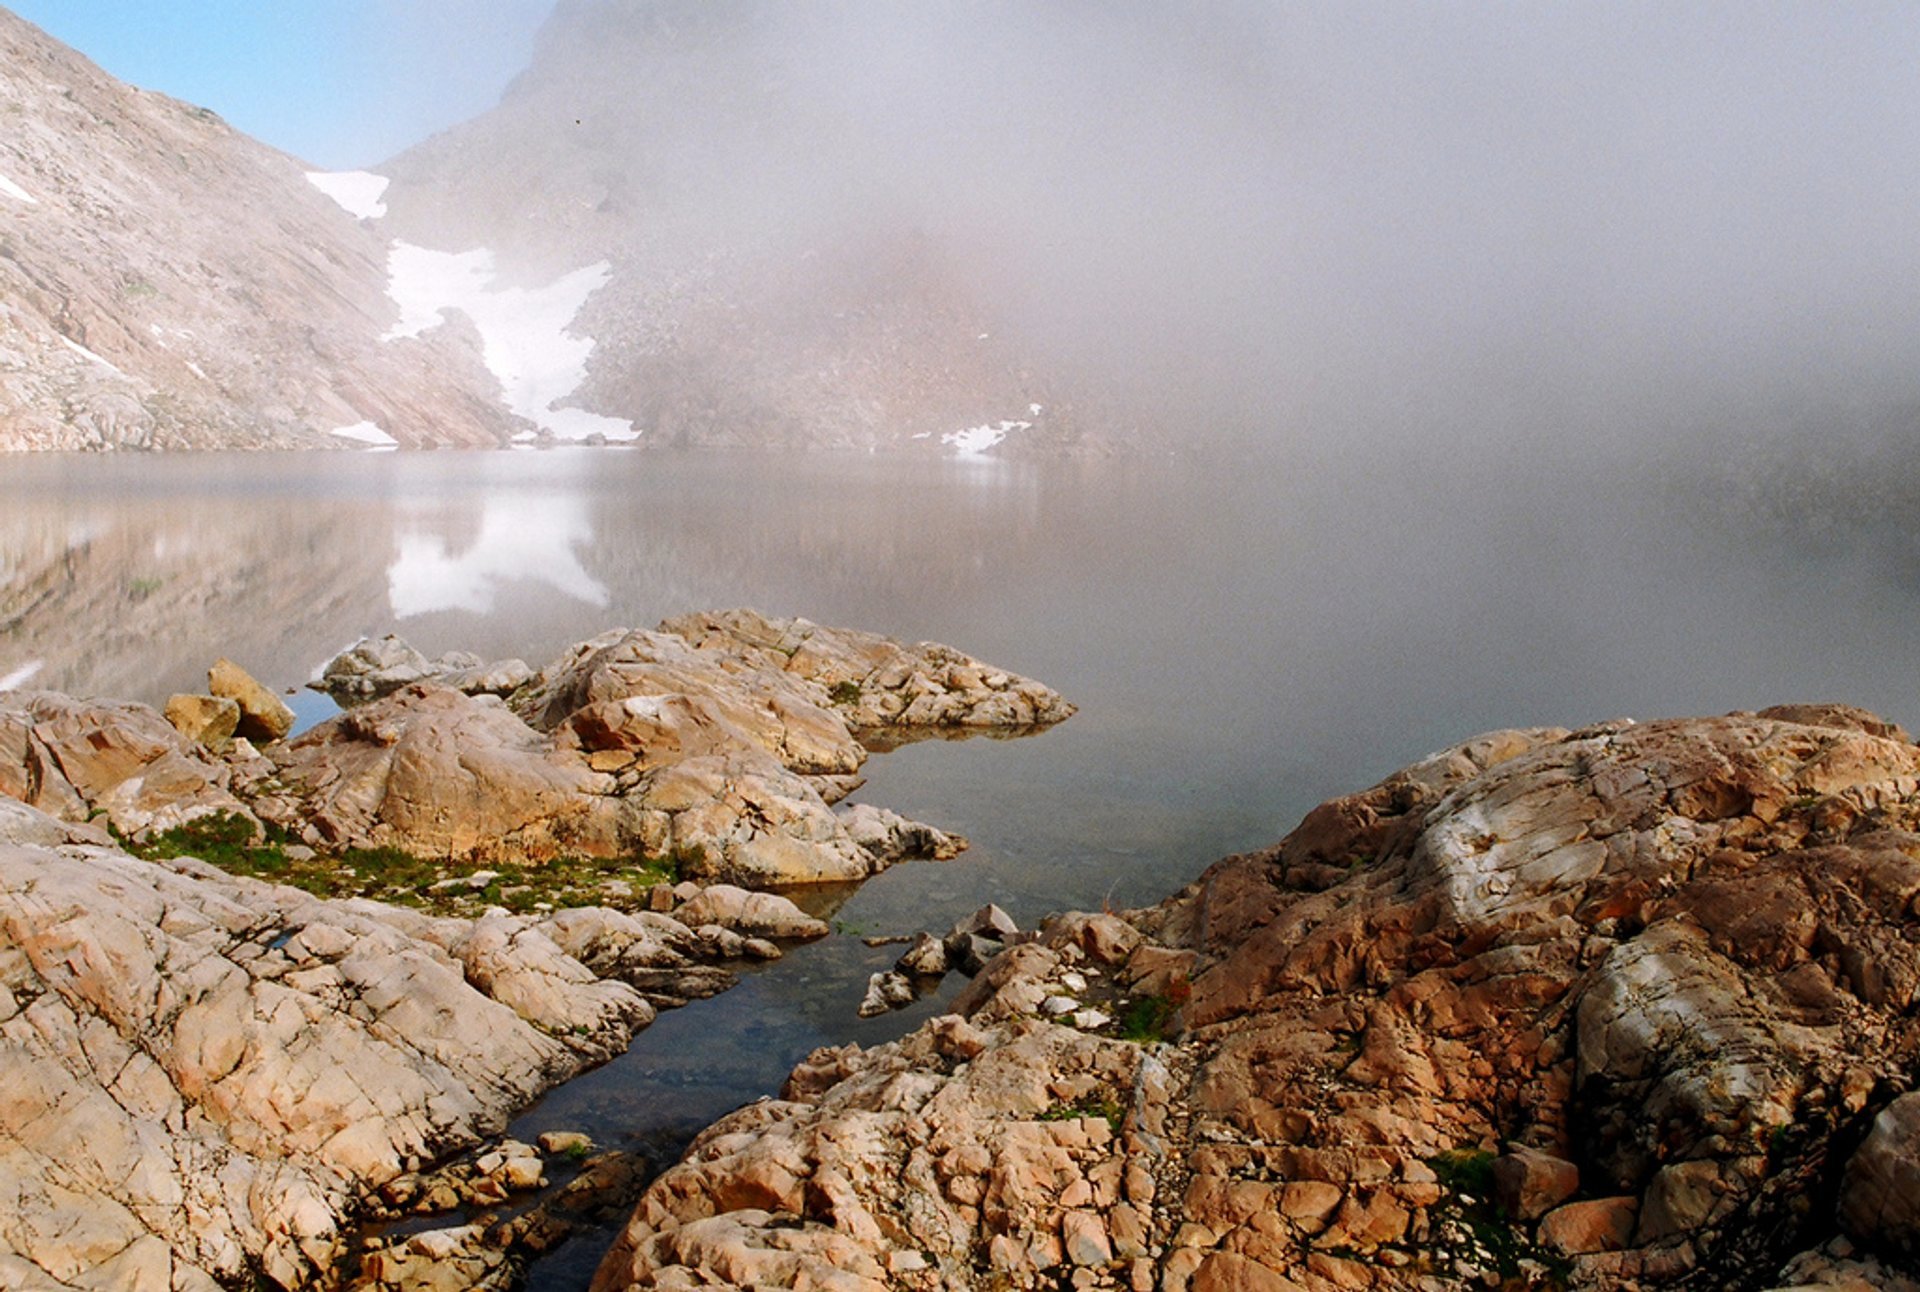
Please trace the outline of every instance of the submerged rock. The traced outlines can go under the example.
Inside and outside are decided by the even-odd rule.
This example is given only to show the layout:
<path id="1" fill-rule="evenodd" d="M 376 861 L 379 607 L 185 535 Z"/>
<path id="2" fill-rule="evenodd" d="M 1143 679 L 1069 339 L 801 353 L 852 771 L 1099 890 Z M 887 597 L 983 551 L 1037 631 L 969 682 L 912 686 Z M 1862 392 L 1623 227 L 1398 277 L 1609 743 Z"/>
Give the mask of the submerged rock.
<path id="1" fill-rule="evenodd" d="M 1832 705 L 1720 718 L 1496 733 L 1433 756 L 1368 790 L 1321 805 L 1276 848 L 1224 860 L 1162 906 L 1125 916 L 1061 916 L 993 960 L 944 1017 L 887 1046 L 818 1052 L 796 1070 L 784 1096 L 723 1118 L 650 1188 L 594 1282 L 596 1292 L 703 1285 L 966 1288 L 1012 1286 L 1475 1288 L 1504 1279 L 1540 1287 L 1767 1286 L 1829 1276 L 1883 1287 L 1913 1250 L 1911 1096 L 1920 1067 L 1920 753 L 1891 723 Z M 1845 1176 L 1838 1213 L 1816 1182 Z M 1858 1151 L 1860 1118 L 1878 1117 Z"/>

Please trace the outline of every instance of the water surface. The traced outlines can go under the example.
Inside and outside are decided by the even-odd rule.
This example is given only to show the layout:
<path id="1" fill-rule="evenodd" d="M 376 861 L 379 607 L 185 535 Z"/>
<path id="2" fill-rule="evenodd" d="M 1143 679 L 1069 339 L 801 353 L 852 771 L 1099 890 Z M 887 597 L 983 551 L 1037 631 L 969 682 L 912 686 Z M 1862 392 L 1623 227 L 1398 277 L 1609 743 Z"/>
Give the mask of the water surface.
<path id="1" fill-rule="evenodd" d="M 431 654 L 451 647 L 542 663 L 575 639 L 692 610 L 740 605 L 950 644 L 1053 684 L 1082 707 L 1077 718 L 1031 740 L 928 741 L 873 759 L 863 797 L 968 836 L 974 846 L 954 862 L 901 865 L 863 888 L 835 914 L 841 933 L 758 972 L 729 994 L 662 1017 L 624 1058 L 549 1095 L 515 1129 L 587 1128 L 607 1144 L 676 1138 L 777 1083 L 813 1045 L 886 1039 L 938 1008 L 938 999 L 882 1021 L 853 1018 L 866 975 L 892 960 L 854 935 L 940 926 L 990 900 L 1028 924 L 1052 909 L 1146 904 L 1180 886 L 1221 854 L 1271 843 L 1321 798 L 1366 784 L 1433 749 L 1493 727 L 1714 712 L 1806 699 L 1846 699 L 1913 725 L 1920 656 L 1908 549 L 1844 537 L 1812 544 L 1647 466 L 1404 461 L 1331 468 L 1150 460 L 1024 464 L 843 456 L 679 455 L 567 449 L 548 453 L 4 459 L 0 464 L 0 678 L 150 702 L 203 685 L 206 663 L 226 653 L 272 684 L 294 687 L 354 637 L 395 630 Z M 589 1240 L 540 1268 L 536 1287 L 580 1288 L 596 1254 Z"/>

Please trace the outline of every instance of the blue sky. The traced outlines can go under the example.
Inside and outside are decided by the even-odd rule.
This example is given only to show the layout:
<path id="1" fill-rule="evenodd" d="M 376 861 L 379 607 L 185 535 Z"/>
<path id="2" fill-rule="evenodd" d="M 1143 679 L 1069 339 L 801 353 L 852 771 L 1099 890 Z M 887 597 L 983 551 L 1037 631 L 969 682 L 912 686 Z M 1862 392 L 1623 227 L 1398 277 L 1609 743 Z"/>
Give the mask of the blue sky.
<path id="1" fill-rule="evenodd" d="M 534 34 L 555 0 L 0 0 L 6 6 L 124 80 L 212 108 L 237 128 L 327 170 L 367 167 L 489 106 L 530 57 Z"/>

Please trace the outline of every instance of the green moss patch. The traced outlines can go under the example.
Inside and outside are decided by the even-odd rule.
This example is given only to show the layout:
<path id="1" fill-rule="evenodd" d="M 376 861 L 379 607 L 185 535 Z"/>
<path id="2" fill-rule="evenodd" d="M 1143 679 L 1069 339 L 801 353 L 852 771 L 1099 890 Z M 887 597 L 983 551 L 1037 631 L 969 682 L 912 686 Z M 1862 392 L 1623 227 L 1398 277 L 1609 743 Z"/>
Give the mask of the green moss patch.
<path id="1" fill-rule="evenodd" d="M 502 863 L 481 867 L 448 859 L 422 858 L 395 848 L 352 848 L 329 853 L 296 848 L 282 830 L 269 826 L 262 835 L 246 817 L 225 813 L 202 817 L 143 842 L 121 841 L 129 853 L 152 861 L 191 856 L 230 873 L 292 886 L 324 898 L 361 898 L 421 908 L 448 915 L 474 915 L 491 905 L 519 913 L 531 912 L 543 903 L 554 907 L 600 905 L 629 909 L 642 905 L 647 890 L 657 884 L 678 882 L 680 866 L 675 858 L 563 856 L 537 863 Z"/>

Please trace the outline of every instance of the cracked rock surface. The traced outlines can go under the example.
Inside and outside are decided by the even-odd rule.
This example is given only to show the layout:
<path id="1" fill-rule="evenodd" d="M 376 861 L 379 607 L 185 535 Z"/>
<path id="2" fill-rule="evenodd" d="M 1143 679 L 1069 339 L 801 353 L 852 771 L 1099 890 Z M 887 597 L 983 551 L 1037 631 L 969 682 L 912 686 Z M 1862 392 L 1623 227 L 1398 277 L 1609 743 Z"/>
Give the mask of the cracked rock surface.
<path id="1" fill-rule="evenodd" d="M 223 873 L 189 859 L 156 865 L 90 842 L 91 833 L 17 805 L 0 814 L 0 1189 L 0 1281 L 15 1287 L 209 1289 L 263 1276 L 287 1287 L 323 1280 L 339 1254 L 344 1224 L 364 1190 L 500 1129 L 511 1111 L 582 1068 L 619 1052 L 653 1011 L 632 987 L 598 979 L 524 920 L 441 920 L 363 902 L 333 902 Z"/>
<path id="2" fill-rule="evenodd" d="M 655 1012 L 731 986 L 725 962 L 782 955 L 775 940 L 823 937 L 828 927 L 764 885 L 863 877 L 905 855 L 951 855 L 963 842 L 877 809 L 833 811 L 867 754 L 839 709 L 853 701 L 805 667 L 773 663 L 787 637 L 857 645 L 869 661 L 939 659 L 950 671 L 912 691 L 952 698 L 906 721 L 911 728 L 962 724 L 1014 693 L 1050 722 L 1072 711 L 1050 691 L 947 650 L 734 612 L 716 619 L 743 636 L 617 632 L 583 645 L 516 687 L 511 708 L 479 662 L 452 661 L 487 685 L 417 680 L 292 740 L 224 738 L 209 749 L 148 707 L 26 691 L 0 694 L 0 1287 L 198 1291 L 209 1288 L 335 1286 L 355 1221 L 449 1155 L 479 1147 L 544 1090 L 622 1051 Z M 438 863 L 672 856 L 686 882 L 649 886 L 645 911 L 585 906 L 455 919 L 361 900 L 330 900 L 221 871 L 191 857 L 153 863 L 120 848 L 215 814 L 241 837 L 265 823 L 283 826 L 282 859 L 327 862 L 341 848 L 395 848 Z M 511 1275 L 504 1248 L 424 1234 L 376 1250 L 380 1276 L 451 1288 Z M 506 1154 L 497 1192 L 538 1187 L 538 1159 Z M 433 884 L 482 890 L 496 873 L 478 871 Z"/>
<path id="3" fill-rule="evenodd" d="M 1064 720 L 1074 709 L 1050 688 L 934 643 L 907 645 L 881 635 L 734 610 L 668 620 L 654 631 L 613 630 L 568 649 L 505 698 L 470 694 L 432 679 L 403 686 L 272 751 L 274 773 L 247 783 L 256 810 L 324 847 L 398 847 L 410 852 L 480 861 L 503 857 L 672 855 L 688 878 L 752 887 L 864 879 L 904 856 L 952 856 L 965 842 L 874 808 L 837 814 L 830 808 L 869 755 L 859 736 L 872 729 L 902 737 L 990 727 L 1036 728 Z"/>
<path id="4" fill-rule="evenodd" d="M 1911 1286 L 1920 1073 L 1920 752 L 1896 726 L 1842 706 L 1793 706 L 1730 717 L 1493 733 L 1436 755 L 1362 792 L 1321 805 L 1275 848 L 1225 859 L 1162 906 L 1121 916 L 1060 916 L 992 961 L 945 1015 L 891 1045 L 818 1051 L 794 1072 L 782 1097 L 724 1118 L 650 1187 L 595 1282 L 595 1290 L 704 1287 L 1284 1289 L 1319 1288 Z"/>

